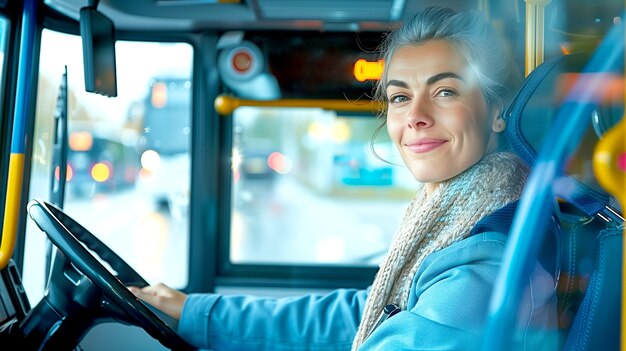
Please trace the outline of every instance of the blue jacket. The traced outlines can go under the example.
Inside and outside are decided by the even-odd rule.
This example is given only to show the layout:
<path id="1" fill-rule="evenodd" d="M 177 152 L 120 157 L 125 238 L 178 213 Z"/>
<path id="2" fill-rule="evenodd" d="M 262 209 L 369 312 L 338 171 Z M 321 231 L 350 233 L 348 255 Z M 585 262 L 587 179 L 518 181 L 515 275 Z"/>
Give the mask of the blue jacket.
<path id="1" fill-rule="evenodd" d="M 371 334 L 359 350 L 480 350 L 490 297 L 505 247 L 506 235 L 490 231 L 476 234 L 428 256 L 418 270 L 413 281 L 407 308 L 388 319 Z M 190 294 L 186 300 L 178 327 L 179 335 L 198 347 L 215 350 L 277 350 L 350 350 L 363 310 L 368 290 L 341 289 L 325 294 L 280 298 L 264 298 L 248 296 L 229 296 L 214 294 Z M 523 300 L 520 304 L 518 342 L 511 348 L 522 350 L 555 350 L 556 335 L 544 333 L 556 325 L 555 279 L 538 264 Z"/>

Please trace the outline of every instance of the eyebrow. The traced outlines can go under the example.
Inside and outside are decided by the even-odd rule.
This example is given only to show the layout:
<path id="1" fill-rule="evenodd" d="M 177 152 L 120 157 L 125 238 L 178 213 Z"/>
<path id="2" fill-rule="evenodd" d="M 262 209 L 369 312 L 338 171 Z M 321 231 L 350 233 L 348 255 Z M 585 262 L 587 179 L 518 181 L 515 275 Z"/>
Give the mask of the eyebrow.
<path id="1" fill-rule="evenodd" d="M 429 77 L 426 81 L 426 85 L 431 85 L 441 80 L 448 78 L 452 78 L 457 79 L 464 82 L 465 81 L 462 77 L 457 74 L 453 72 L 442 72 Z M 407 83 L 401 80 L 391 80 L 387 82 L 386 87 L 387 88 L 390 86 L 396 86 L 402 88 L 408 88 Z"/>
<path id="2" fill-rule="evenodd" d="M 430 85 L 440 80 L 448 78 L 452 78 L 457 79 L 464 82 L 465 81 L 462 77 L 457 74 L 453 72 L 442 72 L 428 78 L 426 82 L 427 85 Z"/>

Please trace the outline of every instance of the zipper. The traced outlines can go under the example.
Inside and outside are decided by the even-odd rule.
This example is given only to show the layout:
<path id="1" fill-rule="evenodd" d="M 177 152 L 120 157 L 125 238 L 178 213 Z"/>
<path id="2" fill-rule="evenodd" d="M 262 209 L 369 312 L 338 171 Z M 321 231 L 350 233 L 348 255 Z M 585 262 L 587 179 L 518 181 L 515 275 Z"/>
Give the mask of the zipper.
<path id="1" fill-rule="evenodd" d="M 396 314 L 401 311 L 400 307 L 398 305 L 391 303 L 392 304 L 387 304 L 383 309 L 380 316 L 374 326 L 367 335 L 366 338 L 367 338 L 373 333 L 375 329 L 379 327 L 382 323 Z"/>

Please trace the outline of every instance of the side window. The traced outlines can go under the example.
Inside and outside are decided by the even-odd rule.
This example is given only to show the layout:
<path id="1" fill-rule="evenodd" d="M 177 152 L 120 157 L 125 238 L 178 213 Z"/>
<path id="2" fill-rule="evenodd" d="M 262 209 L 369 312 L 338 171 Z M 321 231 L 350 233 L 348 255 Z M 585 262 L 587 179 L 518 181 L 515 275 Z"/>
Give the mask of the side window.
<path id="1" fill-rule="evenodd" d="M 381 140 L 373 144 L 376 152 L 385 162 L 375 157 L 371 149 L 372 136 L 382 122 L 372 115 L 344 116 L 336 112 L 318 109 L 268 108 L 245 107 L 233 111 L 234 135 L 230 259 L 235 264 L 328 264 L 348 266 L 374 266 L 380 263 L 408 203 L 415 190 L 415 182 L 402 163 L 383 127 Z"/>
<path id="2" fill-rule="evenodd" d="M 103 241 L 149 281 L 163 281 L 178 289 L 186 286 L 188 263 L 188 227 L 187 208 L 190 181 L 191 90 L 192 46 L 186 43 L 132 42 L 120 41 L 116 43 L 118 86 L 118 97 L 112 98 L 85 92 L 80 36 L 43 30 L 38 92 L 30 185 L 30 198 L 48 199 L 51 173 L 53 122 L 61 78 L 67 65 L 68 97 L 68 164 L 64 206 L 65 211 Z M 41 257 L 41 261 L 31 260 L 25 261 L 25 287 L 30 298 L 36 301 L 41 297 L 45 281 L 44 259 L 50 252 L 45 236 L 29 221 L 27 231 L 25 253 L 28 257 Z"/>
<path id="3" fill-rule="evenodd" d="M 232 165 L 230 234 L 225 241 L 228 246 L 228 262 L 223 262 L 225 274 L 248 274 L 251 270 L 272 277 L 303 280 L 328 274 L 343 275 L 357 283 L 380 264 L 407 206 L 416 190 L 417 184 L 404 165 L 375 111 L 367 108 L 362 112 L 345 112 L 322 108 L 246 106 L 235 109 L 232 114 Z M 248 33 L 246 45 L 258 45 L 268 68 L 246 84 L 225 80 L 233 95 L 244 98 L 255 93 L 254 87 L 258 80 L 275 81 L 274 95 L 289 101 L 286 105 L 296 106 L 300 100 L 305 104 L 313 99 L 360 104 L 371 97 L 377 72 L 381 67 L 374 51 L 381 39 L 376 35 L 314 35 L 290 33 L 280 38 L 266 33 Z M 219 66 L 225 78 L 237 72 L 226 68 L 237 65 L 233 63 Z M 281 267 L 288 267 L 289 273 L 280 276 Z"/>

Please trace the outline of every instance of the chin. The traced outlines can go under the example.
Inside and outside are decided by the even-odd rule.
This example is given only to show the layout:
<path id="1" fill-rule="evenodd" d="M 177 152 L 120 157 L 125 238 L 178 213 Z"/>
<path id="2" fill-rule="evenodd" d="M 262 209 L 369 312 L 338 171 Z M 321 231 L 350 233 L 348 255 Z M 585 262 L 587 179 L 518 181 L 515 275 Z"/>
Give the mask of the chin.
<path id="1" fill-rule="evenodd" d="M 438 183 L 446 179 L 439 177 L 431 175 L 417 174 L 413 172 L 412 174 L 413 176 L 418 182 L 426 184 L 431 183 Z"/>
<path id="2" fill-rule="evenodd" d="M 419 182 L 424 184 L 435 183 L 440 183 L 450 179 L 461 173 L 462 172 L 439 174 L 433 174 L 432 172 L 428 173 L 422 172 L 412 172 L 413 177 Z"/>

